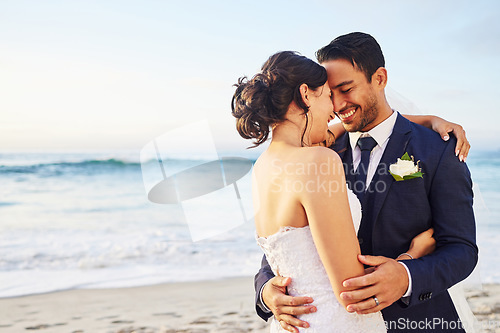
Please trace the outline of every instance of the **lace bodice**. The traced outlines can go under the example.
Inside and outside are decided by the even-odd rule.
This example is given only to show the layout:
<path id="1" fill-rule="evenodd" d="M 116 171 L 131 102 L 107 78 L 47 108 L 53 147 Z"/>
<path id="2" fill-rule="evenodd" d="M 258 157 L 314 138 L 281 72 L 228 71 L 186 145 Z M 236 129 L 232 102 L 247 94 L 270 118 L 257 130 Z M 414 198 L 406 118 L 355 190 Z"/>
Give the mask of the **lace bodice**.
<path id="1" fill-rule="evenodd" d="M 311 325 L 309 329 L 300 328 L 299 331 L 311 333 L 346 332 L 352 333 L 361 332 L 386 332 L 384 323 L 380 313 L 361 315 L 349 313 L 339 304 L 333 292 L 329 279 L 317 252 L 309 226 L 300 228 L 286 227 L 268 237 L 258 237 L 257 242 L 264 252 L 274 274 L 293 278 L 292 282 L 288 289 L 288 293 L 293 296 L 308 296 L 312 297 L 317 308 L 317 312 L 305 315 L 301 317 Z M 354 224 L 357 232 L 361 219 L 361 206 L 355 194 L 348 190 L 348 196 Z M 274 318 L 271 324 L 271 332 L 286 332 Z"/>

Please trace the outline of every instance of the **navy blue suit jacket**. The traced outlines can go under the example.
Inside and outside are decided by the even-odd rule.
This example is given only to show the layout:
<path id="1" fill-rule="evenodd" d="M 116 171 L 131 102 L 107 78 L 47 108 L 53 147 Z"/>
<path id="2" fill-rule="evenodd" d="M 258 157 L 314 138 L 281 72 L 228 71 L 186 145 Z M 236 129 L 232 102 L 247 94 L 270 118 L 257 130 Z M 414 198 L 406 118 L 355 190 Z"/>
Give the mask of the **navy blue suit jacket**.
<path id="1" fill-rule="evenodd" d="M 434 236 L 437 242 L 435 252 L 419 259 L 404 261 L 411 273 L 412 281 L 412 294 L 407 302 L 398 301 L 381 311 L 390 332 L 418 331 L 423 332 L 457 332 L 462 331 L 449 329 L 457 326 L 458 316 L 447 290 L 451 286 L 464 279 L 471 273 L 477 262 L 478 250 L 475 241 L 475 223 L 472 205 L 473 201 L 472 184 L 469 171 L 465 163 L 459 161 L 454 152 L 456 141 L 452 136 L 448 142 L 442 140 L 438 133 L 410 121 L 398 114 L 395 126 L 376 172 L 362 202 L 363 215 L 358 237 L 362 254 L 379 255 L 394 258 L 408 249 L 412 238 L 431 227 L 435 229 Z M 390 165 L 396 162 L 406 152 L 418 161 L 424 177 L 401 181 L 395 181 L 388 171 Z M 348 185 L 353 179 L 352 153 L 347 133 L 337 139 L 332 148 L 342 157 Z M 274 276 L 264 256 L 261 269 L 255 277 L 256 301 L 256 311 L 265 321 L 271 316 L 262 310 L 262 305 L 259 301 L 259 292 L 264 283 Z M 410 326 L 419 324 L 422 329 L 412 330 Z M 439 323 L 433 326 L 424 326 L 426 322 Z M 426 330 L 430 327 L 436 330 Z"/>

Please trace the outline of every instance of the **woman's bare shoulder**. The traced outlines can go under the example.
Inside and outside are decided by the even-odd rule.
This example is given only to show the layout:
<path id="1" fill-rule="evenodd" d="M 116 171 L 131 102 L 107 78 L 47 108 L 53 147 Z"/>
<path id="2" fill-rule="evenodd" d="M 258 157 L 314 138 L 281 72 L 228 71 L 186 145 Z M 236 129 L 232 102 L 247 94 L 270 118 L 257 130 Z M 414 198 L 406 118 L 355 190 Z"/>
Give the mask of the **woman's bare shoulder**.
<path id="1" fill-rule="evenodd" d="M 325 162 L 335 164 L 342 163 L 339 155 L 332 149 L 320 146 L 316 146 L 314 147 L 307 147 L 300 150 L 300 156 L 297 156 L 300 160 L 313 162 L 316 163 L 321 163 Z"/>
<path id="2" fill-rule="evenodd" d="M 254 171 L 263 171 L 266 173 L 283 174 L 289 177 L 297 177 L 301 178 L 321 175 L 326 176 L 331 176 L 333 172 L 341 171 L 343 175 L 342 162 L 338 154 L 331 149 L 319 146 L 307 147 L 298 148 L 290 152 L 285 156 L 276 157 L 271 154 L 261 155 L 254 165 Z"/>
<path id="3" fill-rule="evenodd" d="M 341 178 L 344 176 L 344 171 L 341 159 L 337 153 L 329 148 L 321 147 L 306 147 L 303 148 L 293 156 L 293 164 L 295 167 L 295 176 L 304 181 L 309 181 L 313 180 L 314 182 L 326 180 Z"/>

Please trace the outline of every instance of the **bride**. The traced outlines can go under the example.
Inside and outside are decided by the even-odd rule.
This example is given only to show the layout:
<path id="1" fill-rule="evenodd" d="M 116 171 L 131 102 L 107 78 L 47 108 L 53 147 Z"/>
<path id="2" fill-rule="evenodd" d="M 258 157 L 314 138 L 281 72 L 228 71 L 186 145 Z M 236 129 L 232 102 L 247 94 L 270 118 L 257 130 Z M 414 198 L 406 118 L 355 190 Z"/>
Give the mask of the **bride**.
<path id="1" fill-rule="evenodd" d="M 237 129 L 242 138 L 253 139 L 256 147 L 266 141 L 272 130 L 272 140 L 265 152 L 256 160 L 253 173 L 253 191 L 257 240 L 264 252 L 274 274 L 293 278 L 287 290 L 290 295 L 307 295 L 314 299 L 313 313 L 308 314 L 307 322 L 300 332 L 387 332 L 381 312 L 365 315 L 347 312 L 347 302 L 338 296 L 349 289 L 341 284 L 346 279 L 365 274 L 365 269 L 357 258 L 361 251 L 356 235 L 361 219 L 361 206 L 356 196 L 347 187 L 342 161 L 336 152 L 320 144 L 333 141 L 328 124 L 334 117 L 332 99 L 325 68 L 311 60 L 294 52 L 286 51 L 272 55 L 264 64 L 261 71 L 251 79 L 240 78 L 232 102 L 232 114 L 237 118 Z M 433 251 L 435 243 L 430 229 L 415 238 L 407 252 L 413 258 L 421 257 Z M 282 332 L 293 327 L 273 317 L 271 332 Z"/>

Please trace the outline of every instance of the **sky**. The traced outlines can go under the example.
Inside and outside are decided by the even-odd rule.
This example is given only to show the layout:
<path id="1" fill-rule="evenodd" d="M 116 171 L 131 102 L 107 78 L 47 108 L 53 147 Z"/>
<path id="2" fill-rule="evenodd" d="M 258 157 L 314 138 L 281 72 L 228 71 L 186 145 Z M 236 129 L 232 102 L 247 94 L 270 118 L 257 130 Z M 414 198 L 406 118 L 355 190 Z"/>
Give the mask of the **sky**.
<path id="1" fill-rule="evenodd" d="M 238 136 L 230 110 L 233 85 L 241 75 L 253 76 L 272 53 L 284 50 L 295 50 L 314 59 L 314 52 L 337 36 L 354 31 L 368 32 L 377 39 L 385 55 L 390 88 L 394 95 L 410 103 L 422 114 L 435 114 L 464 125 L 473 149 L 483 150 L 500 149 L 500 143 L 494 139 L 500 117 L 497 100 L 500 89 L 500 20 L 500 1 L 424 1 L 383 0 L 373 1 L 263 1 L 259 0 L 245 1 L 112 1 L 0 0 L 0 151 L 117 150 L 137 150 L 153 139 L 178 127 L 201 120 L 209 122 L 217 149 L 240 150 L 251 144 Z"/>

